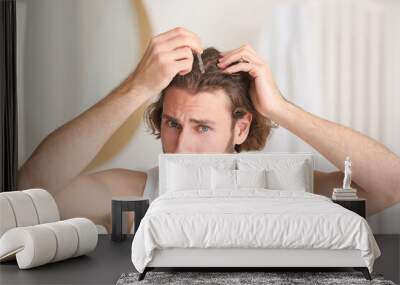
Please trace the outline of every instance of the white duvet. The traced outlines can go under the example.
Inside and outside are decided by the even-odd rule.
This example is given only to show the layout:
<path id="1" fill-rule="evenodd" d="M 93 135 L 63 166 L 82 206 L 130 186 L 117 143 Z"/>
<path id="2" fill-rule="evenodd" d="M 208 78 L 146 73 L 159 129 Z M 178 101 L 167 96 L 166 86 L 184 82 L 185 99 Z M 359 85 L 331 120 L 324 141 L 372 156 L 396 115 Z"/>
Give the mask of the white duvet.
<path id="1" fill-rule="evenodd" d="M 329 199 L 323 196 L 299 191 L 284 191 L 260 189 L 247 189 L 233 192 L 219 190 L 218 193 L 191 191 L 170 192 L 162 195 L 152 202 L 136 233 L 132 245 L 132 261 L 136 269 L 141 273 L 152 258 L 154 249 L 175 248 L 275 248 L 330 249 L 359 249 L 367 267 L 372 272 L 374 260 L 380 256 L 380 252 L 369 226 L 365 219 L 354 213 L 334 203 Z"/>

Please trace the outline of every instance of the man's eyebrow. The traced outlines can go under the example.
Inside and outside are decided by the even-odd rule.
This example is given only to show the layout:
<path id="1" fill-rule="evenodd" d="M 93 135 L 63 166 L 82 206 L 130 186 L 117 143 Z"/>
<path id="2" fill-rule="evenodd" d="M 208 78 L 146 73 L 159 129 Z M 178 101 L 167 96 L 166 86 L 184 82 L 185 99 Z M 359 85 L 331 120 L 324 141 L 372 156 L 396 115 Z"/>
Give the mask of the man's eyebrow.
<path id="1" fill-rule="evenodd" d="M 207 125 L 207 124 L 211 125 L 215 125 L 217 123 L 215 122 L 210 120 L 204 119 L 196 119 L 192 118 L 188 120 L 191 122 L 195 122 L 194 123 Z M 169 119 L 177 122 L 179 121 L 175 118 L 169 115 L 165 114 L 161 115 L 166 118 L 167 119 Z"/>
<path id="2" fill-rule="evenodd" d="M 196 119 L 192 118 L 188 121 L 193 122 L 198 124 L 209 125 L 215 125 L 216 123 L 214 121 L 203 119 L 204 120 L 200 119 Z"/>
<path id="3" fill-rule="evenodd" d="M 162 117 L 167 119 L 172 120 L 177 122 L 178 120 L 175 118 L 169 115 L 165 114 L 163 114 Z"/>

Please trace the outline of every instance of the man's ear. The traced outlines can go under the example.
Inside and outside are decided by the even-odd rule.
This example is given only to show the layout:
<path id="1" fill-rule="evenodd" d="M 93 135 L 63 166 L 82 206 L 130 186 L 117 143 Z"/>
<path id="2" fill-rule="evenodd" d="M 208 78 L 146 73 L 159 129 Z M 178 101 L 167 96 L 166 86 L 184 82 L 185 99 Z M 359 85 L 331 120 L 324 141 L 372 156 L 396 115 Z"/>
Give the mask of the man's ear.
<path id="1" fill-rule="evenodd" d="M 238 144 L 239 145 L 243 143 L 247 138 L 249 133 L 250 127 L 252 120 L 252 113 L 248 112 L 241 118 L 236 120 L 236 122 L 234 128 L 234 145 Z"/>

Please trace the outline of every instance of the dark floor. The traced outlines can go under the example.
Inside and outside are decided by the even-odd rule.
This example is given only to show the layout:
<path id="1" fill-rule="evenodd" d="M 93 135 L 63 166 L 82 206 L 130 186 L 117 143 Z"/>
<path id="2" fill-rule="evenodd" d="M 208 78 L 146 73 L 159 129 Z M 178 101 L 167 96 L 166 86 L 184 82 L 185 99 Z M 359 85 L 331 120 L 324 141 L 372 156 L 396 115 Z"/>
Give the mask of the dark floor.
<path id="1" fill-rule="evenodd" d="M 381 251 L 381 256 L 375 262 L 374 268 L 374 272 L 380 273 L 384 275 L 385 279 L 391 280 L 397 284 L 400 284 L 400 235 L 375 235 L 375 238 L 378 244 Z"/>
<path id="2" fill-rule="evenodd" d="M 125 241 L 117 243 L 111 241 L 109 235 L 100 235 L 98 245 L 96 250 L 87 255 L 27 270 L 19 270 L 15 261 L 0 264 L 0 285 L 13 284 L 115 284 L 119 277 L 122 273 L 135 271 L 130 258 L 132 238 L 130 235 Z M 376 235 L 375 237 L 378 243 L 382 253 L 381 258 L 377 259 L 374 267 L 374 273 L 380 273 L 384 275 L 385 279 L 391 280 L 398 284 L 400 283 L 400 235 Z"/>

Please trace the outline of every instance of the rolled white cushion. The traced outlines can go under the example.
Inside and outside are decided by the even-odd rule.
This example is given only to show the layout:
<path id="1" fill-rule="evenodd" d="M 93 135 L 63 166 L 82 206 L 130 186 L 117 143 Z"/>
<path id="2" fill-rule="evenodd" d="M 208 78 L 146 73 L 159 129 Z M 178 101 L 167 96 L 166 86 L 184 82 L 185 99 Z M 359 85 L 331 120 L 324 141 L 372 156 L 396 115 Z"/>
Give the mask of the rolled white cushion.
<path id="1" fill-rule="evenodd" d="M 78 247 L 74 256 L 75 257 L 86 253 L 92 251 L 96 247 L 98 240 L 98 234 L 96 225 L 91 221 L 85 218 L 74 218 L 72 219 L 64 220 L 64 222 L 69 223 L 74 226 L 78 234 Z"/>
<path id="2" fill-rule="evenodd" d="M 40 224 L 54 222 L 60 220 L 60 217 L 57 205 L 52 195 L 47 191 L 43 189 L 30 189 L 21 191 L 29 195 L 34 203 Z"/>
<path id="3" fill-rule="evenodd" d="M 26 269 L 42 265 L 48 263 L 52 260 L 56 253 L 57 244 L 56 237 L 52 230 L 42 225 L 37 225 L 33 226 L 12 228 L 2 236 L 0 240 L 0 261 L 8 256 L 7 260 L 15 254 L 19 268 L 22 269 Z"/>
<path id="4" fill-rule="evenodd" d="M 53 231 L 56 237 L 57 242 L 57 246 L 56 253 L 51 261 L 51 262 L 55 262 L 66 259 L 72 257 L 76 253 L 78 246 L 79 239 L 78 234 L 73 225 L 64 221 L 55 222 L 51 223 L 43 224 L 44 227 L 47 227 Z"/>
<path id="5" fill-rule="evenodd" d="M 96 247 L 98 235 L 95 224 L 86 218 L 75 218 L 73 219 L 46 224 L 24 227 L 19 227 L 8 230 L 0 239 L 0 261 L 10 260 L 16 256 L 17 261 L 20 269 L 26 269 L 42 265 L 47 263 L 54 262 L 88 253 Z"/>
<path id="6" fill-rule="evenodd" d="M 16 222 L 14 213 L 12 208 L 8 199 L 1 195 L 0 196 L 0 237 L 8 230 L 16 227 Z"/>
<path id="7" fill-rule="evenodd" d="M 12 209 L 15 216 L 16 224 L 17 227 L 28 226 L 35 225 L 39 223 L 38 216 L 33 202 L 30 196 L 22 191 L 14 191 L 10 192 L 4 192 L 0 194 L 7 199 L 10 203 Z"/>
<path id="8" fill-rule="evenodd" d="M 108 232 L 106 228 L 102 225 L 100 225 L 96 224 L 96 226 L 98 234 L 108 234 Z"/>

